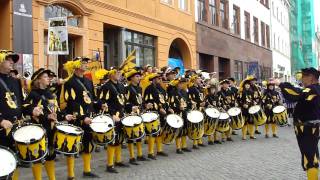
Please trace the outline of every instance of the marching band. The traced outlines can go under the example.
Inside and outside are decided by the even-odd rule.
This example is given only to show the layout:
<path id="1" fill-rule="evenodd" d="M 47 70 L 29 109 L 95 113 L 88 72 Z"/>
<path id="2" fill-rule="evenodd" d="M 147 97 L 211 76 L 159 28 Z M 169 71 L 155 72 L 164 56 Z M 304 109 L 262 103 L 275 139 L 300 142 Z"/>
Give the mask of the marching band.
<path id="1" fill-rule="evenodd" d="M 147 65 L 144 72 L 133 64 L 127 61 L 118 68 L 113 67 L 108 70 L 102 69 L 95 73 L 97 79 L 102 81 L 96 88 L 92 81 L 84 76 L 89 58 L 79 57 L 63 65 L 69 76 L 61 82 L 51 82 L 55 74 L 49 70 L 41 68 L 32 75 L 30 85 L 29 92 L 25 93 L 21 80 L 9 76 L 13 66 L 20 57 L 12 51 L 1 50 L 0 57 L 0 157 L 6 153 L 12 154 L 18 163 L 4 172 L 0 172 L 0 179 L 18 179 L 18 169 L 20 163 L 31 163 L 33 175 L 36 180 L 42 179 L 41 171 L 43 163 L 50 180 L 55 180 L 55 158 L 57 153 L 66 155 L 68 180 L 75 179 L 74 166 L 76 154 L 81 153 L 83 162 L 83 177 L 94 178 L 100 177 L 90 170 L 91 155 L 95 146 L 104 146 L 106 153 L 106 171 L 110 173 L 118 173 L 117 167 L 130 167 L 122 160 L 122 145 L 126 143 L 129 151 L 129 163 L 133 166 L 145 161 L 156 160 L 157 156 L 168 156 L 163 149 L 162 145 L 176 143 L 176 154 L 183 154 L 192 151 L 187 145 L 187 138 L 193 141 L 193 151 L 205 146 L 202 139 L 208 137 L 208 145 L 233 140 L 231 136 L 237 130 L 242 130 L 242 139 L 246 141 L 248 133 L 251 140 L 256 138 L 254 134 L 258 126 L 265 125 L 265 137 L 269 138 L 269 127 L 271 126 L 273 138 L 278 138 L 277 126 L 285 126 L 287 122 L 287 112 L 282 103 L 279 92 L 275 90 L 277 83 L 269 81 L 266 89 L 262 92 L 254 77 L 248 77 L 240 83 L 239 88 L 235 87 L 235 80 L 231 78 L 220 81 L 214 78 L 204 79 L 201 73 L 190 70 L 186 72 L 184 76 L 178 76 L 179 69 L 163 68 L 159 71 Z M 291 92 L 305 93 L 285 84 L 281 86 L 291 99 L 296 98 Z M 147 157 L 142 149 L 144 139 L 148 139 Z M 310 164 L 312 157 L 308 153 L 305 158 L 308 159 L 306 167 L 315 167 Z M 303 133 L 302 129 L 296 132 Z"/>

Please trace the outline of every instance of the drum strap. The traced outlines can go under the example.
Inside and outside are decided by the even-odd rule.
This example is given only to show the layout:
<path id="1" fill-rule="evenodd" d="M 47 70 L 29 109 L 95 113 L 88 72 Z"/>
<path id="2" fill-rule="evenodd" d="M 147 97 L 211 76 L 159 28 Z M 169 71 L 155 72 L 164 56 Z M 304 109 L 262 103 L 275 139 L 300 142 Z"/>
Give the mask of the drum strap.
<path id="1" fill-rule="evenodd" d="M 82 82 L 77 78 L 75 78 L 76 80 L 84 90 L 89 96 L 93 101 L 92 95 L 91 94 Z"/>
<path id="2" fill-rule="evenodd" d="M 9 93 L 13 100 L 16 105 L 18 105 L 16 97 L 8 87 L 6 83 L 4 82 L 2 78 L 0 78 L 0 83 L 6 91 L 7 92 Z"/>

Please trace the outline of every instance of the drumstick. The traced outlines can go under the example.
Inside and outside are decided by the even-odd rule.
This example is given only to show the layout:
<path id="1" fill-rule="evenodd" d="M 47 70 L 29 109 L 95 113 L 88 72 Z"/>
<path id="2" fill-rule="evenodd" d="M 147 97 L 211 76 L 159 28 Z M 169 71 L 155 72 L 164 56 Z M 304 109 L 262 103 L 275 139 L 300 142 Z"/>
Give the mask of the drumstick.
<path id="1" fill-rule="evenodd" d="M 18 121 L 14 123 L 13 122 L 12 127 L 16 125 L 18 125 L 23 122 L 29 121 L 32 119 L 29 117 L 27 117 L 20 120 L 16 120 Z M 0 128 L 0 131 L 4 130 L 4 128 Z"/>

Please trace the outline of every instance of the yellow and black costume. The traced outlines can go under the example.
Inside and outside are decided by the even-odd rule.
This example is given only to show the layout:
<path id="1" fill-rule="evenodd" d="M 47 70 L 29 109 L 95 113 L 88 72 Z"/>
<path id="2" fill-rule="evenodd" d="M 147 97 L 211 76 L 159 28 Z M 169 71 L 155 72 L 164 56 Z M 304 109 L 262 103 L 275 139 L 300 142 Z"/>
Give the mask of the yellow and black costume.
<path id="1" fill-rule="evenodd" d="M 26 115 L 31 115 L 32 111 L 32 107 L 25 104 L 24 99 L 22 88 L 21 84 L 19 80 L 12 77 L 8 74 L 4 74 L 0 73 L 0 125 L 3 120 L 8 120 L 13 124 L 17 122 L 17 120 L 21 120 L 22 116 L 22 113 Z M 13 128 L 0 131 L 0 145 L 3 146 L 8 147 L 16 153 L 14 146 L 14 142 L 11 129 L 13 129 L 17 126 L 14 125 Z M 0 50 L 0 63 L 12 59 L 14 63 L 18 62 L 20 56 L 12 51 L 4 50 Z M 14 180 L 18 179 L 18 172 L 17 168 L 14 172 L 12 179 Z"/>
<path id="2" fill-rule="evenodd" d="M 161 110 L 162 109 L 167 113 L 169 107 L 167 101 L 168 96 L 167 95 L 166 91 L 162 88 L 161 83 L 161 79 L 160 81 L 162 74 L 160 73 L 154 73 L 148 77 L 149 81 L 151 81 L 151 84 L 146 88 L 144 96 L 144 100 L 145 108 L 147 108 L 146 106 L 149 102 L 153 105 L 151 109 L 146 109 L 149 111 L 154 111 L 158 113 L 160 118 L 161 127 L 163 127 L 165 122 L 165 116 L 167 115 L 162 113 Z M 148 137 L 148 157 L 152 158 L 153 156 L 154 158 L 154 143 L 156 143 L 157 149 L 157 153 L 155 154 L 162 156 L 168 156 L 167 154 L 163 152 L 162 142 L 162 138 L 159 131 L 159 133 L 152 136 L 153 137 Z M 159 83 L 156 82 L 156 79 L 159 79 Z"/>
<path id="3" fill-rule="evenodd" d="M 179 83 L 187 83 L 188 81 L 187 79 L 183 78 L 177 78 L 179 79 L 172 80 L 170 83 L 172 87 L 172 91 L 168 92 L 169 100 L 169 107 L 173 109 L 175 113 L 181 116 L 184 122 L 183 126 L 180 130 L 178 135 L 176 139 L 176 153 L 179 154 L 183 154 L 183 151 L 188 152 L 192 151 L 191 150 L 187 148 L 187 125 L 186 127 L 187 119 L 187 113 L 192 107 L 192 105 L 187 92 L 186 90 L 181 87 L 183 87 L 181 84 L 179 88 Z"/>
<path id="4" fill-rule="evenodd" d="M 205 107 L 212 107 L 217 108 L 218 101 L 217 90 L 217 86 L 214 84 L 210 84 L 208 88 L 208 93 L 205 98 L 205 103 L 206 103 Z M 209 145 L 213 145 L 214 143 L 213 135 L 209 136 L 208 137 L 208 143 Z"/>
<path id="5" fill-rule="evenodd" d="M 116 116 L 120 119 L 124 117 L 126 101 L 125 97 L 126 93 L 125 87 L 121 83 L 116 80 L 111 79 L 110 76 L 113 76 L 120 72 L 116 68 L 112 68 L 108 73 L 109 77 L 109 81 L 104 84 L 101 88 L 101 93 L 99 96 L 103 103 L 107 103 L 110 116 Z M 121 155 L 122 154 L 122 150 L 121 146 L 124 140 L 124 133 L 123 133 L 121 121 L 117 121 L 119 122 L 115 122 L 115 127 L 116 135 L 114 141 L 109 144 L 106 151 L 107 157 L 107 166 L 106 171 L 113 173 L 118 173 L 114 167 L 114 156 L 115 158 L 115 165 L 119 167 L 128 167 L 128 165 L 123 163 Z"/>
<path id="6" fill-rule="evenodd" d="M 267 120 L 265 126 L 265 137 L 268 138 L 269 136 L 268 132 L 269 130 L 269 126 L 271 126 L 273 135 L 273 137 L 277 138 L 277 127 L 274 117 L 273 109 L 274 107 L 282 104 L 281 101 L 281 99 L 279 93 L 275 90 L 275 86 L 274 84 L 269 82 L 268 84 L 267 82 L 267 88 L 264 92 L 262 100 L 263 108 L 265 113 L 267 117 Z"/>
<path id="7" fill-rule="evenodd" d="M 81 77 L 73 73 L 72 72 L 72 76 L 68 79 L 64 85 L 63 89 L 64 94 L 64 98 L 67 104 L 65 110 L 67 114 L 71 114 L 76 116 L 76 120 L 69 122 L 76 126 L 81 127 L 84 131 L 82 142 L 82 156 L 84 164 L 83 171 L 83 176 L 88 177 L 99 177 L 91 172 L 91 163 L 90 165 L 91 157 L 91 153 L 94 149 L 94 145 L 92 141 L 92 136 L 91 129 L 89 125 L 84 123 L 85 118 L 91 118 L 94 114 L 96 112 L 101 109 L 101 102 L 95 97 L 93 82 L 85 77 L 83 76 Z M 77 57 L 74 61 L 70 61 L 65 64 L 65 68 L 70 71 L 74 71 L 82 66 L 82 63 L 86 63 L 90 60 L 87 58 Z M 74 156 L 68 156 L 67 158 L 68 172 L 68 176 L 70 180 L 74 178 Z"/>
<path id="8" fill-rule="evenodd" d="M 253 93 L 253 97 L 254 105 L 260 105 L 261 107 L 262 103 L 262 90 L 260 86 L 253 82 L 257 81 L 257 78 L 253 77 L 249 77 L 249 78 L 251 81 L 251 86 Z M 261 133 L 258 129 L 258 127 L 259 126 L 255 125 L 255 134 L 261 134 Z"/>
<path id="9" fill-rule="evenodd" d="M 316 82 L 309 85 L 304 88 L 299 88 L 295 87 L 289 83 L 281 83 L 279 86 L 284 97 L 284 98 L 297 103 L 295 107 L 293 116 L 294 124 L 294 128 L 299 147 L 301 154 L 301 160 L 302 168 L 307 171 L 307 175 L 309 180 L 318 179 L 319 155 L 318 145 L 319 137 L 319 130 L 320 108 L 320 85 Z M 314 76 L 317 80 L 319 77 L 319 73 L 316 69 L 312 68 L 307 68 L 302 70 L 303 76 Z"/>

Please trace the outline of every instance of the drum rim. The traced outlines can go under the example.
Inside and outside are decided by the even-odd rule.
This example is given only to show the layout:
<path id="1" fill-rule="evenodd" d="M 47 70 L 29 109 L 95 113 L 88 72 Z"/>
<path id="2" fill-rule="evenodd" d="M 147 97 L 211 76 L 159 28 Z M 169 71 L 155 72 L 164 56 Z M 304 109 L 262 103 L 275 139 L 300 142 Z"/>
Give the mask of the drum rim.
<path id="1" fill-rule="evenodd" d="M 145 123 L 151 123 L 159 119 L 159 115 L 160 117 L 159 113 L 158 113 L 155 111 L 148 111 L 146 112 L 145 112 L 140 115 L 142 119 L 142 122 Z M 142 116 L 145 114 L 147 114 L 148 113 L 153 113 L 157 115 L 157 118 L 151 121 L 147 122 L 145 122 Z"/>
<path id="2" fill-rule="evenodd" d="M 165 118 L 165 123 L 169 125 L 169 127 L 176 129 L 179 129 L 183 127 L 184 125 L 184 121 L 182 117 L 176 114 L 168 114 Z M 180 119 L 182 123 L 183 124 L 179 127 L 174 127 L 170 126 L 170 125 L 167 120 L 168 118 L 168 116 L 178 116 Z"/>
<path id="3" fill-rule="evenodd" d="M 272 107 L 272 112 L 276 114 L 284 113 L 286 109 L 285 106 L 281 105 L 279 105 L 275 106 L 273 109 Z M 281 112 L 274 112 L 274 109 L 277 107 L 283 107 L 285 109 Z"/>
<path id="4" fill-rule="evenodd" d="M 31 123 L 27 123 L 16 127 L 14 131 L 12 133 L 12 137 L 15 143 L 24 145 L 28 145 L 37 143 L 44 139 L 46 136 L 46 130 L 41 126 L 43 125 Z M 14 135 L 19 128 L 26 126 L 28 126 L 29 125 L 34 125 L 40 127 L 44 132 L 44 133 L 41 137 L 41 138 L 34 141 L 26 142 L 24 142 L 18 141 L 14 139 Z"/>
<path id="5" fill-rule="evenodd" d="M 204 110 L 204 114 L 209 117 L 212 118 L 219 118 L 219 117 L 221 113 L 217 108 L 211 107 L 212 108 L 207 108 Z M 218 117 L 214 117 L 210 116 L 207 112 L 208 109 L 214 109 L 218 111 L 219 112 L 219 116 Z"/>
<path id="6" fill-rule="evenodd" d="M 114 131 L 113 136 L 112 140 L 111 140 L 107 143 L 100 143 L 96 142 L 94 138 L 93 137 L 93 141 L 96 145 L 103 146 L 109 144 L 113 142 L 116 136 L 115 132 Z M 92 133 L 96 133 L 99 134 L 101 133 L 94 132 Z M 103 133 L 100 134 L 105 134 L 107 133 L 107 132 Z"/>
<path id="7" fill-rule="evenodd" d="M 233 116 L 237 116 L 241 114 L 242 114 L 242 112 L 240 108 L 236 107 L 233 107 L 227 110 L 227 114 L 231 117 L 231 116 L 235 117 Z M 231 110 L 232 109 L 237 109 L 240 113 L 236 115 L 230 115 L 229 110 Z"/>
<path id="8" fill-rule="evenodd" d="M 14 170 L 7 175 L 1 176 L 0 177 L 1 178 L 6 177 L 13 173 L 16 168 L 17 168 L 18 164 L 18 159 L 16 153 L 8 147 L 1 145 L 0 144 L 0 149 L 3 149 L 8 151 L 12 154 L 14 158 L 16 163 L 15 166 Z"/>
<path id="9" fill-rule="evenodd" d="M 84 132 L 84 130 L 80 127 L 76 126 L 72 124 L 59 123 L 58 125 L 57 123 L 57 127 L 59 125 L 65 125 L 77 128 L 78 129 L 82 131 L 78 131 L 82 133 L 78 134 L 72 133 L 70 132 L 66 132 L 61 130 L 56 127 L 56 131 L 61 133 L 64 134 L 74 136 L 82 136 Z"/>
<path id="10" fill-rule="evenodd" d="M 121 123 L 124 127 L 128 127 L 132 128 L 142 124 L 143 122 L 143 118 L 141 116 L 135 115 L 131 115 L 124 117 L 121 119 Z M 139 124 L 133 124 L 133 126 L 129 126 L 124 124 L 123 121 L 123 120 L 128 117 L 132 116 L 133 116 L 141 118 L 141 123 Z"/>
<path id="11" fill-rule="evenodd" d="M 96 123 L 94 122 L 93 122 L 90 124 L 89 125 L 91 130 L 96 133 L 100 134 L 104 134 L 107 133 L 113 129 L 114 129 L 115 125 L 114 122 L 110 116 L 109 116 L 111 120 L 112 124 L 112 128 L 111 128 L 108 130 L 104 132 L 97 132 L 92 128 L 92 124 Z M 97 117 L 99 116 L 95 116 L 93 119 Z"/>
<path id="12" fill-rule="evenodd" d="M 248 112 L 249 114 L 254 115 L 251 113 L 250 113 L 250 109 L 254 107 L 259 107 L 261 112 L 262 110 L 262 109 L 260 105 L 255 105 L 250 107 L 249 106 Z M 256 113 L 260 111 L 258 111 L 253 114 L 255 114 Z"/>
<path id="13" fill-rule="evenodd" d="M 192 110 L 187 113 L 187 118 L 188 122 L 190 122 L 196 124 L 203 122 L 203 121 L 205 117 L 203 113 L 201 111 L 197 110 Z M 200 121 L 194 122 L 193 122 L 188 118 L 191 113 L 192 112 L 197 112 L 198 114 L 198 112 L 202 115 L 202 119 Z"/>
<path id="14" fill-rule="evenodd" d="M 132 140 L 133 141 L 141 139 L 145 137 L 146 135 L 145 131 L 144 131 L 141 137 L 137 138 L 132 138 L 124 137 L 128 140 Z"/>
<path id="15" fill-rule="evenodd" d="M 159 123 L 159 128 L 156 132 L 148 134 L 148 132 L 147 134 L 145 130 L 145 133 L 147 135 L 154 135 L 160 132 L 161 130 L 161 125 Z"/>
<path id="16" fill-rule="evenodd" d="M 26 161 L 22 159 L 18 158 L 19 161 L 26 163 L 33 163 L 41 160 L 45 158 L 48 154 L 48 147 L 46 144 L 46 149 L 44 155 L 40 158 L 38 158 L 34 160 L 30 161 Z"/>

